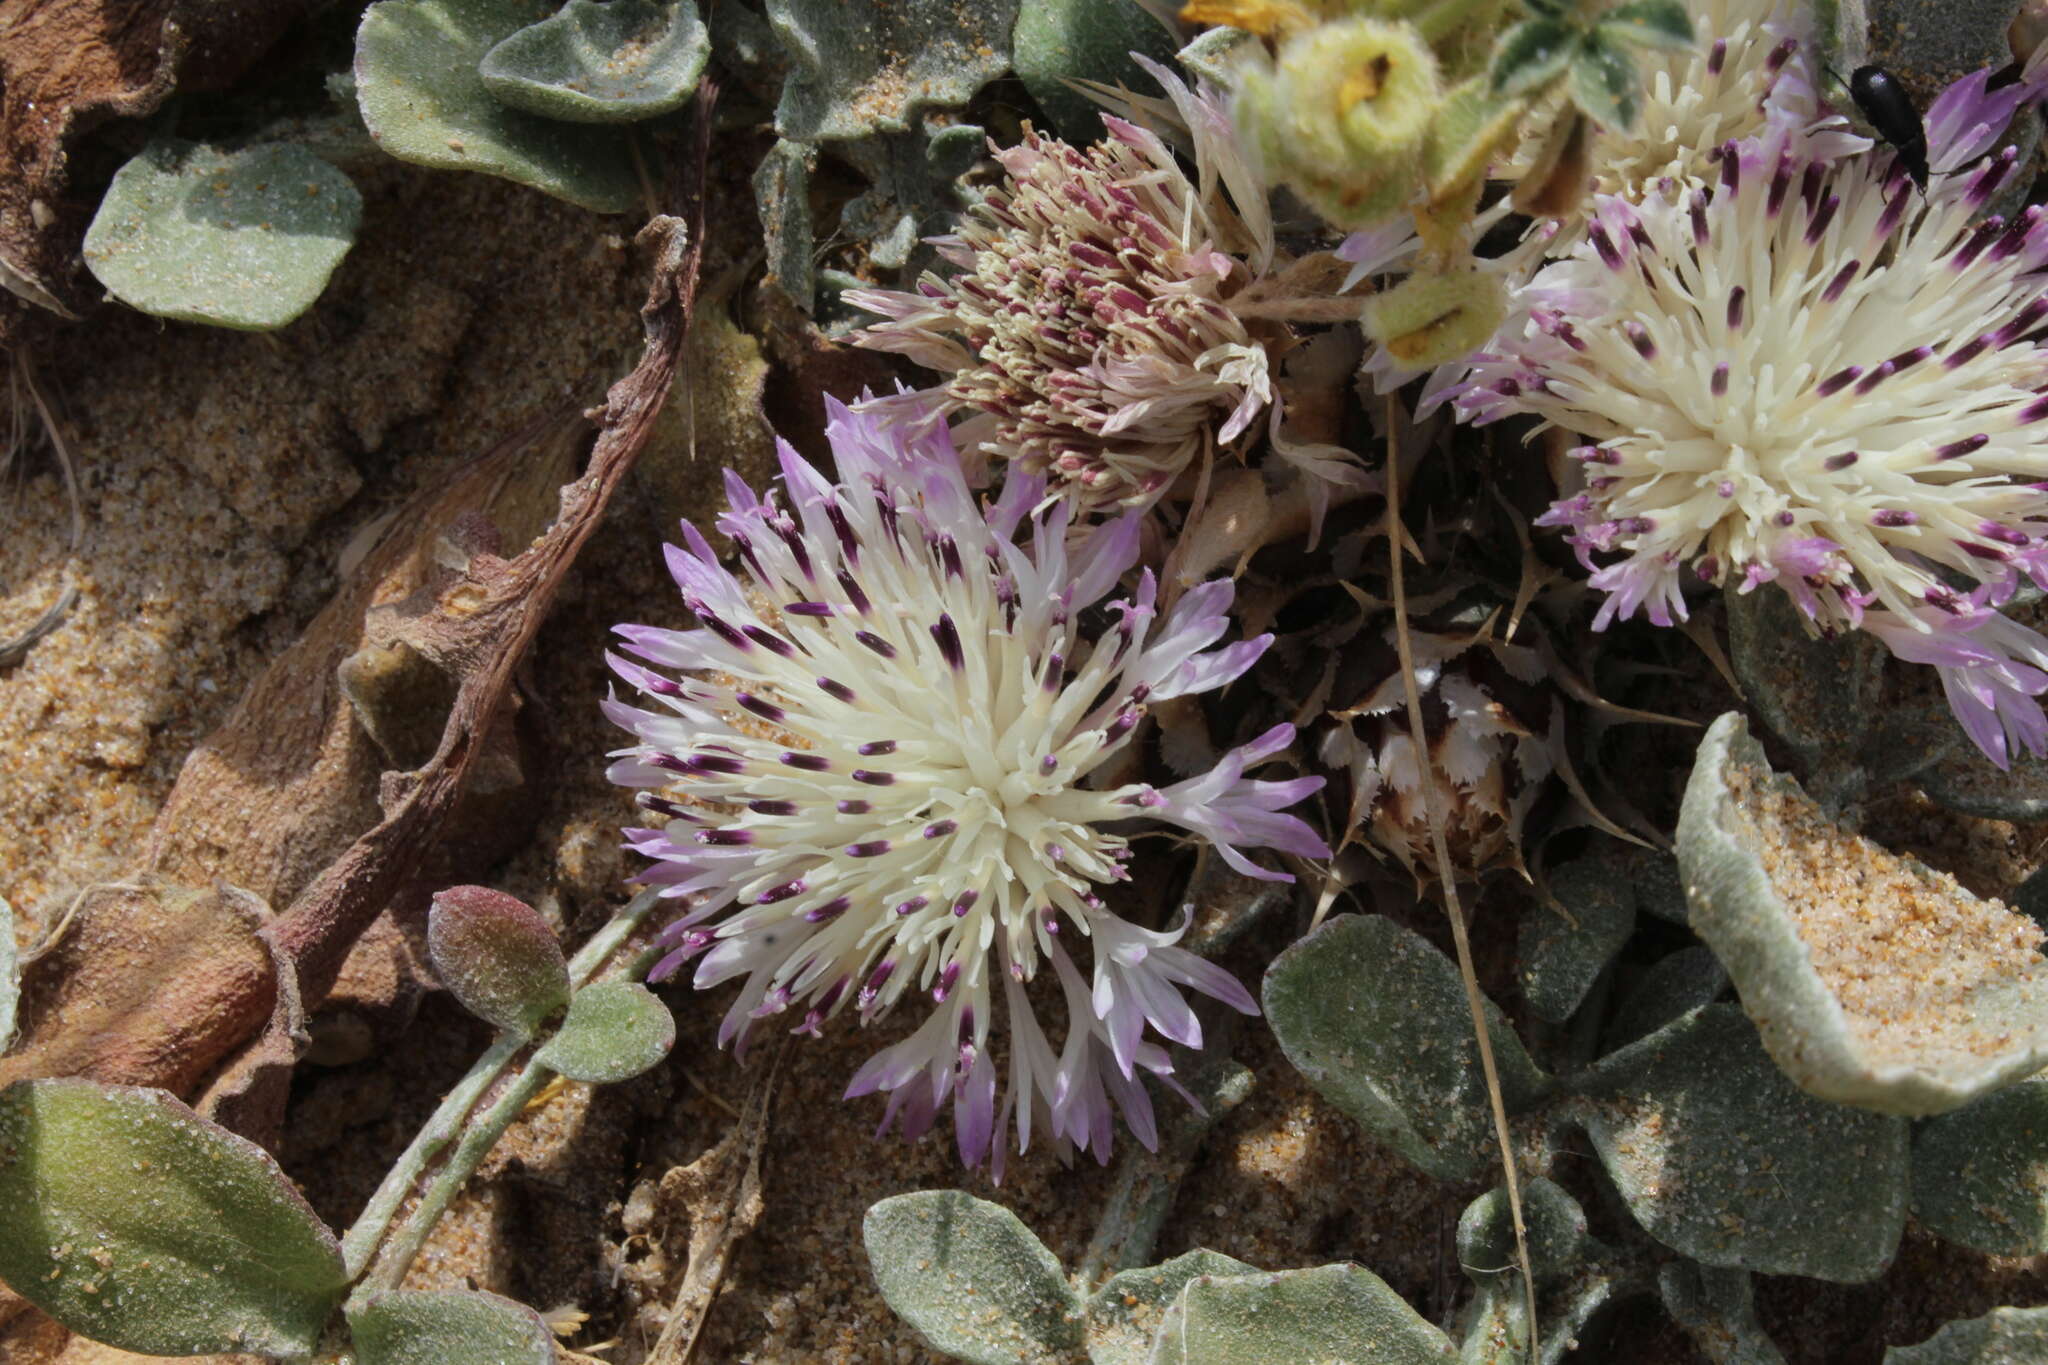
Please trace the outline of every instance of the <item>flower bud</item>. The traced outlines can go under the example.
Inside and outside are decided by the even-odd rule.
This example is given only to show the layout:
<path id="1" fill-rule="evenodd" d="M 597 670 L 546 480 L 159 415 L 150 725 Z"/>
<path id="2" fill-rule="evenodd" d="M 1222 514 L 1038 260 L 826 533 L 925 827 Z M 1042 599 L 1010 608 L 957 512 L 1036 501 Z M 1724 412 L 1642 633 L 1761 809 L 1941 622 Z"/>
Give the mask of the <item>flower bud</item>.
<path id="1" fill-rule="evenodd" d="M 1383 350 L 1407 369 L 1425 369 L 1458 360 L 1484 344 L 1504 319 L 1507 305 L 1499 279 L 1490 272 L 1464 270 L 1441 274 L 1411 276 L 1392 289 L 1367 300 L 1362 319 L 1366 331 Z"/>

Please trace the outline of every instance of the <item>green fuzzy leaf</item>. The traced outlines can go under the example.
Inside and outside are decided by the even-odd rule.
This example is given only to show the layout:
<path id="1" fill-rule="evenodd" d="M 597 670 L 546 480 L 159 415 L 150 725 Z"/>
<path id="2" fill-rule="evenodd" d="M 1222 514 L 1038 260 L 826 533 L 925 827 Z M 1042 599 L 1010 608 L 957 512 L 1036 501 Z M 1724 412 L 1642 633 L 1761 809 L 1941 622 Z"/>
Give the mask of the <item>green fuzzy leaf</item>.
<path id="1" fill-rule="evenodd" d="M 1450 1342 L 1378 1277 L 1354 1264 L 1336 1264 L 1307 1269 L 1228 1276 L 1200 1276 L 1190 1281 L 1170 1310 L 1156 1337 L 1149 1365 L 1251 1365 L 1255 1362 L 1369 1362 L 1373 1365 L 1434 1365 L 1456 1359 Z"/>
<path id="2" fill-rule="evenodd" d="M 534 1060 L 576 1081 L 597 1084 L 624 1081 L 649 1069 L 665 1057 L 675 1042 L 675 1022 L 669 1010 L 644 986 L 630 981 L 604 981 L 585 986 L 576 992 L 560 1028 L 537 1050 Z"/>
<path id="3" fill-rule="evenodd" d="M 154 1355 L 250 1352 L 276 1356 L 309 1355 L 346 1282 L 339 1245 L 266 1151 L 202 1118 L 165 1092 L 74 1079 L 20 1081 L 0 1093 L 0 1278 L 68 1328 L 119 1349 Z"/>
<path id="4" fill-rule="evenodd" d="M 1266 1014 L 1286 1056 L 1334 1106 L 1424 1171 L 1446 1180 L 1469 1179 L 1494 1161 L 1488 1102 L 1464 991 L 1455 966 L 1427 941 L 1383 916 L 1337 916 L 1278 956 L 1266 974 L 1262 993 Z M 1541 1097 L 1549 1084 L 1491 1002 L 1487 1004 L 1488 1026 L 1508 1113 L 1517 1113 Z"/>
<path id="5" fill-rule="evenodd" d="M 117 171 L 85 236 L 83 255 L 94 276 L 121 301 L 150 315 L 245 330 L 272 330 L 300 316 L 313 304 L 356 236 L 361 214 L 361 198 L 347 176 L 302 147 L 274 143 L 231 153 L 187 142 L 165 139 L 151 144 Z"/>
<path id="6" fill-rule="evenodd" d="M 1630 936 L 1635 926 L 1635 895 L 1628 864 L 1622 858 L 1586 857 L 1564 865 L 1551 874 L 1550 890 L 1564 912 L 1545 906 L 1534 906 L 1522 919 L 1517 949 L 1518 973 L 1525 1000 L 1535 1015 L 1551 1023 L 1562 1023 L 1573 1015 L 1604 968 Z"/>
<path id="7" fill-rule="evenodd" d="M 863 1227 L 864 1244 L 879 1288 L 892 1309 L 919 1331 L 932 1348 L 976 1365 L 1051 1365 L 1068 1360 L 1082 1345 L 1082 1303 L 1050 1251 L 1009 1210 L 956 1190 L 929 1190 L 889 1197 L 868 1208 Z"/>
<path id="8" fill-rule="evenodd" d="M 1633 46 L 1673 51 L 1691 51 L 1697 43 L 1690 15 L 1681 0 L 1633 0 L 1602 14 L 1595 30 L 1607 41 L 1618 46 Z"/>
<path id="9" fill-rule="evenodd" d="M 1574 1085 L 1590 1094 L 1581 1118 L 1603 1163 L 1636 1220 L 1658 1241 L 1707 1265 L 1855 1283 L 1871 1279 L 1887 1265 L 1903 1229 L 1908 1181 L 1906 1123 L 1901 1119 L 1817 1100 L 1795 1087 L 1766 1055 L 1750 1022 L 1732 1005 L 1710 1005 L 1603 1059 Z"/>
<path id="10" fill-rule="evenodd" d="M 557 15 L 515 32 L 490 48 L 477 67 L 485 87 L 504 104 L 543 117 L 581 123 L 623 123 L 650 118 L 681 108 L 693 95 L 710 53 L 710 39 L 693 0 L 606 0 L 571 0 Z"/>
<path id="11" fill-rule="evenodd" d="M 1524 97 L 1497 95 L 1484 75 L 1474 77 L 1449 90 L 1434 116 L 1429 140 L 1424 149 L 1424 179 L 1431 205 L 1442 205 L 1470 185 L 1474 177 L 1483 175 L 1492 161 L 1516 135 L 1529 103 Z"/>
<path id="12" fill-rule="evenodd" d="M 2048 1307 L 2000 1307 L 1977 1319 L 1948 1323 L 1926 1341 L 1917 1345 L 1887 1348 L 1883 1365 L 2016 1365 L 2048 1359 Z"/>
<path id="13" fill-rule="evenodd" d="M 2048 1079 L 2037 1078 L 1989 1095 L 1963 1108 L 1919 1124 L 1913 1140 L 1913 1213 L 1925 1226 L 1948 1240 L 1993 1255 L 2032 1256 L 2048 1252 Z"/>
<path id="14" fill-rule="evenodd" d="M 1497 95 L 1514 96 L 1534 91 L 1562 73 L 1576 50 L 1579 34 L 1571 25 L 1557 19 L 1535 19 L 1516 24 L 1503 33 L 1495 45 L 1489 67 L 1489 79 L 1492 91 Z"/>
<path id="15" fill-rule="evenodd" d="M 1586 115 L 1605 127 L 1624 130 L 1633 126 L 1638 111 L 1639 81 L 1635 63 L 1627 53 L 1604 41 L 1595 33 L 1585 37 L 1571 58 L 1569 88 L 1572 100 Z"/>
<path id="16" fill-rule="evenodd" d="M 427 931 L 428 952 L 436 974 L 466 1010 L 503 1030 L 525 1036 L 570 1002 L 570 982 L 565 960 L 554 933 L 538 913 L 511 895 L 480 886 L 457 886 L 433 896 Z"/>
<path id="17" fill-rule="evenodd" d="M 767 0 L 767 16 L 793 61 L 776 112 L 776 130 L 781 137 L 812 142 L 847 140 L 879 132 L 910 132 L 923 111 L 964 106 L 983 85 L 1010 70 L 1009 49 L 1020 0 L 984 0 L 970 5 L 954 0 Z"/>
<path id="18" fill-rule="evenodd" d="M 1122 85 L 1142 95 L 1160 96 L 1158 85 L 1133 59 L 1133 52 L 1163 64 L 1173 61 L 1177 36 L 1138 5 L 1097 0 L 1022 0 L 1013 36 L 1015 70 L 1032 97 L 1049 116 L 1063 138 L 1082 146 L 1103 136 L 1102 107 L 1067 81 L 1086 80 L 1113 86 Z"/>
<path id="19" fill-rule="evenodd" d="M 1198 1276 L 1233 1276 L 1255 1273 L 1255 1268 L 1226 1255 L 1205 1249 L 1196 1249 L 1156 1266 L 1122 1271 L 1110 1278 L 1086 1303 L 1086 1342 L 1090 1365 L 1147 1365 L 1161 1320 L 1188 1282 Z"/>
<path id="20" fill-rule="evenodd" d="M 486 1292 L 444 1291 L 386 1291 L 346 1314 L 358 1365 L 552 1365 L 556 1358 L 552 1334 L 536 1311 L 506 1298 Z"/>
<path id="21" fill-rule="evenodd" d="M 399 159 L 435 168 L 476 171 L 508 179 L 602 213 L 624 213 L 636 205 L 640 194 L 625 135 L 620 129 L 561 123 L 509 107 L 491 94 L 477 68 L 487 52 L 516 31 L 549 16 L 554 7 L 539 0 L 381 0 L 367 9 L 358 32 L 355 63 L 358 103 L 369 132 L 383 150 Z"/>

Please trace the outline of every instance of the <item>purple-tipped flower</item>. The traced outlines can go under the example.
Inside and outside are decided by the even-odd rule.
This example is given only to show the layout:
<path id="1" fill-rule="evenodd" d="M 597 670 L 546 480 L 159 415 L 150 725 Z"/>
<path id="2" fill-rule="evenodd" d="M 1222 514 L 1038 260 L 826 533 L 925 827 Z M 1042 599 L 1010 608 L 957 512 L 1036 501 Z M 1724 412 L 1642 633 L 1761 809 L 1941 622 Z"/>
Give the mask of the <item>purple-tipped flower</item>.
<path id="1" fill-rule="evenodd" d="M 656 977 L 697 955 L 696 986 L 745 979 L 720 1036 L 742 1045 L 757 1019 L 794 1010 L 804 1032 L 850 1006 L 865 1023 L 913 992 L 929 996 L 931 1016 L 914 1035 L 869 1059 L 847 1094 L 888 1093 L 884 1124 L 921 1134 L 950 1095 L 963 1160 L 1002 1159 L 1013 1117 L 1020 1151 L 1036 1130 L 1106 1158 L 1114 1109 L 1149 1146 L 1155 1135 L 1140 1071 L 1171 1072 L 1161 1038 L 1200 1045 L 1183 985 L 1252 1013 L 1253 999 L 1228 973 L 1105 909 L 1098 887 L 1127 877 L 1126 821 L 1164 821 L 1208 837 L 1239 870 L 1274 878 L 1240 851 L 1253 846 L 1322 857 L 1323 843 L 1285 808 L 1321 786 L 1321 779 L 1257 782 L 1243 773 L 1288 743 L 1287 725 L 1225 756 L 1215 771 L 1171 786 L 1090 787 L 1087 780 L 1131 741 L 1132 721 L 1149 703 L 1211 690 L 1239 677 L 1266 649 L 1270 636 L 1223 645 L 1232 586 L 1205 582 L 1160 613 L 1149 572 L 1132 597 L 1106 603 L 1100 638 L 1084 637 L 1077 618 L 1108 595 L 1136 555 L 1138 518 L 1128 515 L 1069 541 L 1067 504 L 1044 504 L 1044 482 L 1013 469 L 998 502 L 978 506 L 943 430 L 914 440 L 876 417 L 832 405 L 828 430 L 841 481 L 831 483 L 784 445 L 782 494 L 763 497 L 728 475 L 730 510 L 720 521 L 747 573 L 729 574 L 693 526 L 669 563 L 700 629 L 620 628 L 627 652 L 680 678 L 614 657 L 614 670 L 646 696 L 646 711 L 612 699 L 606 713 L 636 737 L 609 772 L 621 785 L 664 789 L 689 817 L 628 833 L 633 846 L 657 861 L 644 878 L 690 900 Z M 1064 1046 L 1053 1051 L 1022 989 L 1050 961 L 1070 1005 Z M 1000 998 L 1011 1033 L 1008 1083 L 999 1078 L 988 1048 Z M 741 696 L 771 699 L 779 718 L 767 725 Z M 1073 956 L 1084 939 L 1092 986 Z M 791 614 L 793 601 L 831 608 Z"/>
<path id="2" fill-rule="evenodd" d="M 1595 627 L 1642 610 L 1659 625 L 1684 617 L 1683 572 L 1744 591 L 1775 582 L 1819 629 L 1871 628 L 1892 644 L 1921 635 L 1988 637 L 1951 579 L 1981 585 L 1984 603 L 2004 602 L 2023 575 L 2048 579 L 2048 399 L 2048 213 L 2030 207 L 2010 223 L 1976 220 L 2015 162 L 2010 150 L 1985 156 L 2017 108 L 2042 92 L 2038 74 L 1994 92 L 1981 72 L 1946 91 L 1926 117 L 1933 179 L 1923 199 L 1888 148 L 1824 162 L 1790 129 L 1722 148 L 1717 184 L 1642 201 L 1598 196 L 1587 240 L 1521 291 L 1519 324 L 1502 329 L 1457 395 L 1460 415 L 1481 422 L 1527 412 L 1584 437 L 1578 484 L 1542 520 L 1564 527 L 1606 598 Z M 2042 733 L 2031 667 L 2017 666 L 1986 706 L 2029 748 Z M 1969 732 L 2001 763 L 2007 746 L 1990 743 L 1982 706 Z"/>
<path id="3" fill-rule="evenodd" d="M 1254 436 L 1253 420 L 1275 400 L 1266 352 L 1228 302 L 1272 249 L 1264 217 L 1248 222 L 1189 181 L 1160 137 L 1133 122 L 1105 114 L 1106 138 L 1084 149 L 1027 130 L 1022 144 L 994 152 L 1008 176 L 938 248 L 961 274 L 924 277 L 916 291 L 854 290 L 846 299 L 887 318 L 852 337 L 856 345 L 897 352 L 950 377 L 938 393 L 908 406 L 966 415 L 958 437 L 976 458 L 1011 463 L 1089 512 L 1148 507 L 1204 454 Z M 1214 170 L 1243 191 L 1245 168 L 1222 151 L 1220 96 L 1194 93 L 1155 67 Z"/>

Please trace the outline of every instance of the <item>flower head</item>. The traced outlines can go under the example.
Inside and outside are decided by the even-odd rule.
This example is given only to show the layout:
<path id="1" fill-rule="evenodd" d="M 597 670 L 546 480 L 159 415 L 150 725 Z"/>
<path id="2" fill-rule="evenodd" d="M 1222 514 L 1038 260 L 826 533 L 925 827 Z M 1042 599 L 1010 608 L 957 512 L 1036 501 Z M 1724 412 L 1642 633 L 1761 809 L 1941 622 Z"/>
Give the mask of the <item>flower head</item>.
<path id="1" fill-rule="evenodd" d="M 1938 175 L 1923 199 L 1893 155 L 1880 150 L 1824 161 L 1788 129 L 1721 147 L 1716 185 L 1628 200 L 1598 195 L 1585 240 L 1520 291 L 1520 314 L 1481 355 L 1456 398 L 1461 415 L 1482 422 L 1515 412 L 1536 414 L 1589 440 L 1575 451 L 1584 483 L 1543 518 L 1565 527 L 1607 598 L 1595 626 L 1644 610 L 1659 625 L 1685 616 L 1680 570 L 1744 591 L 1777 582 L 1819 629 L 1856 628 L 1873 605 L 1890 614 L 1888 625 L 1924 633 L 1971 608 L 1950 580 L 1983 584 L 1994 603 L 2047 565 L 2048 478 L 2048 277 L 2048 214 L 2031 207 L 2013 220 L 1973 221 L 2017 163 L 2011 147 L 1976 164 L 2023 99 L 2039 95 L 2034 78 L 1991 92 L 1981 72 L 1948 91 L 1928 114 L 1929 149 Z"/>
<path id="2" fill-rule="evenodd" d="M 1123 517 L 1069 543 L 1066 505 L 1040 505 L 1043 483 L 1014 471 L 994 505 L 978 507 L 942 429 L 915 441 L 871 416 L 833 406 L 828 432 L 842 481 L 831 483 L 784 445 L 782 497 L 762 497 L 728 474 L 729 512 L 719 520 L 746 570 L 729 574 L 694 527 L 668 559 L 698 628 L 619 627 L 633 660 L 611 660 L 649 709 L 609 700 L 606 714 L 635 737 L 609 773 L 668 823 L 628 832 L 631 845 L 656 861 L 644 878 L 690 900 L 656 975 L 697 957 L 696 986 L 745 979 L 719 1039 L 742 1044 L 758 1021 L 794 1010 L 805 1033 L 851 1007 L 866 1023 L 914 992 L 929 995 L 932 1014 L 913 1036 L 877 1054 L 854 1076 L 848 1095 L 889 1092 L 885 1121 L 920 1134 L 950 1094 L 962 1159 L 978 1164 L 1014 1113 L 1020 1151 L 1036 1124 L 1056 1141 L 1106 1155 L 1115 1108 L 1149 1144 L 1150 1108 L 1137 1071 L 1171 1072 L 1166 1052 L 1144 1032 L 1198 1047 L 1202 1031 L 1179 990 L 1183 985 L 1253 1012 L 1252 998 L 1225 972 L 1109 910 L 1098 891 L 1127 877 L 1128 821 L 1166 822 L 1209 838 L 1234 868 L 1272 879 L 1240 850 L 1259 846 L 1319 857 L 1324 846 L 1303 822 L 1279 812 L 1321 786 L 1321 779 L 1258 781 L 1243 774 L 1292 739 L 1284 725 L 1226 756 L 1216 771 L 1170 786 L 1089 784 L 1129 743 L 1149 703 L 1211 690 L 1237 678 L 1266 650 L 1268 635 L 1221 646 L 1231 585 L 1205 582 L 1161 613 L 1149 573 L 1133 595 L 1101 607 L 1110 624 L 1092 640 L 1079 626 L 1135 558 L 1137 518 Z M 1064 1046 L 1053 1051 L 1022 989 L 1050 961 L 1070 1009 Z M 1011 1021 L 1010 1082 L 1000 1084 L 988 1044 L 999 993 Z M 1081 939 L 1090 942 L 1092 983 L 1074 958 Z"/>
<path id="3" fill-rule="evenodd" d="M 1266 352 L 1228 304 L 1253 269 L 1232 249 L 1270 255 L 1270 228 L 1262 214 L 1244 222 L 1224 209 L 1214 186 L 1191 184 L 1160 137 L 1126 119 L 1104 115 L 1108 137 L 1084 149 L 1027 130 L 1023 143 L 994 153 L 1008 176 L 938 248 L 962 272 L 948 279 L 927 274 L 914 293 L 856 289 L 847 299 L 887 318 L 852 337 L 860 346 L 897 352 L 951 376 L 943 388 L 945 411 L 970 415 L 957 436 L 977 456 L 1010 463 L 1090 512 L 1149 506 L 1207 451 L 1249 437 L 1254 417 L 1274 399 Z M 1218 143 L 1218 110 L 1169 79 L 1168 85 L 1200 148 Z M 1243 191 L 1242 165 L 1227 159 L 1202 171 L 1220 170 Z"/>

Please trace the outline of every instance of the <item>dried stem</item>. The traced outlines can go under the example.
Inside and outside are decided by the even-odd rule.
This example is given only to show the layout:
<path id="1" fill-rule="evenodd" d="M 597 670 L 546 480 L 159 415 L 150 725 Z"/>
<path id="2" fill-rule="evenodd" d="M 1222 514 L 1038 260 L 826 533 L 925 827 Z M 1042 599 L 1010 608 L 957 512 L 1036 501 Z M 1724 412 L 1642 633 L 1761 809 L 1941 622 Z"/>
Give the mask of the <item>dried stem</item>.
<path id="1" fill-rule="evenodd" d="M 1503 1097 L 1465 922 L 1433 781 L 1425 779 L 1421 786 L 1440 887 L 1452 931 L 1460 975 L 1479 1052 L 1515 1236 L 1517 1265 L 1524 1285 L 1529 1360 L 1538 1360 L 1538 1331 L 1535 1289 L 1517 1173 Z M 1412 743 L 1419 763 L 1431 762 L 1406 613 L 1404 581 L 1404 537 L 1400 520 L 1399 413 L 1391 395 L 1386 407 L 1388 449 L 1385 463 L 1386 513 L 1389 524 L 1390 574 L 1398 653 Z"/>

